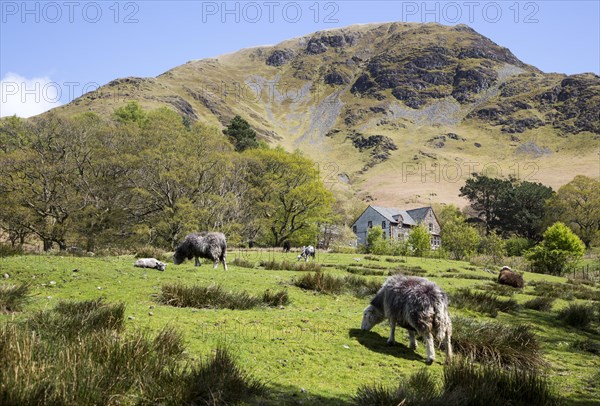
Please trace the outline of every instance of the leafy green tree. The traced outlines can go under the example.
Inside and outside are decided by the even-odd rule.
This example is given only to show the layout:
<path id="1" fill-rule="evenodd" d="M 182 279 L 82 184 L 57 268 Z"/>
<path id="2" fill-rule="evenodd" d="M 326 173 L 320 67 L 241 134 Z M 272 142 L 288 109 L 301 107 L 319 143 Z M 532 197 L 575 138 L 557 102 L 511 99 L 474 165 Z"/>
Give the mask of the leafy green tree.
<path id="1" fill-rule="evenodd" d="M 547 207 L 548 219 L 561 221 L 568 225 L 578 235 L 588 248 L 591 246 L 592 242 L 600 237 L 600 181 L 583 175 L 578 175 L 570 182 L 560 188 L 557 192 L 547 203 Z"/>
<path id="2" fill-rule="evenodd" d="M 505 247 L 506 254 L 511 257 L 522 256 L 524 252 L 528 249 L 532 247 L 532 242 L 526 238 L 516 236 L 512 236 L 506 240 L 504 245 Z"/>
<path id="3" fill-rule="evenodd" d="M 141 127 L 145 124 L 147 118 L 147 114 L 142 108 L 140 104 L 136 101 L 130 101 L 124 106 L 117 108 L 114 112 L 114 116 L 118 122 L 122 123 L 132 123 L 136 124 Z"/>
<path id="4" fill-rule="evenodd" d="M 445 250 L 449 252 L 455 259 L 460 260 L 464 259 L 475 253 L 480 242 L 480 236 L 476 229 L 468 224 L 462 219 L 456 219 L 445 224 L 442 230 L 442 244 Z"/>
<path id="5" fill-rule="evenodd" d="M 465 197 L 470 201 L 472 208 L 478 213 L 478 218 L 484 222 L 486 230 L 486 234 L 490 234 L 494 227 L 498 225 L 502 209 L 501 203 L 504 197 L 511 190 L 511 182 L 507 180 L 492 178 L 478 174 L 473 174 L 472 178 L 467 179 L 465 185 L 460 188 L 460 196 Z"/>
<path id="6" fill-rule="evenodd" d="M 408 242 L 411 248 L 413 255 L 420 257 L 424 255 L 430 250 L 431 246 L 431 236 L 427 229 L 424 225 L 420 224 L 412 229 L 409 234 L 408 238 Z"/>
<path id="7" fill-rule="evenodd" d="M 383 237 L 383 230 L 381 226 L 376 226 L 368 229 L 367 240 L 367 252 L 378 255 L 383 255 L 388 254 L 388 249 L 389 247 L 387 241 Z"/>
<path id="8" fill-rule="evenodd" d="M 245 202 L 249 215 L 253 220 L 253 232 L 268 245 L 279 246 L 286 240 L 291 239 L 297 234 L 310 229 L 317 233 L 321 224 L 331 222 L 333 198 L 331 192 L 326 189 L 315 168 L 313 162 L 298 153 L 290 154 L 279 148 L 271 150 L 255 149 L 246 151 L 243 156 L 246 167 L 244 171 L 249 188 L 245 195 Z M 310 236 L 304 235 L 305 240 L 316 241 L 318 235 Z"/>
<path id="9" fill-rule="evenodd" d="M 501 236 L 496 233 L 492 233 L 480 239 L 480 251 L 481 253 L 490 257 L 492 262 L 497 265 L 500 264 L 506 253 L 504 242 Z"/>
<path id="10" fill-rule="evenodd" d="M 248 122 L 239 116 L 235 116 L 225 130 L 222 132 L 229 137 L 233 144 L 236 151 L 240 152 L 249 149 L 256 148 L 260 145 L 257 140 L 256 133 L 251 127 Z"/>
<path id="11" fill-rule="evenodd" d="M 453 204 L 447 204 L 442 206 L 439 210 L 436 210 L 437 217 L 441 228 L 443 228 L 446 223 L 457 220 L 461 219 L 465 219 L 465 216 L 457 206 Z"/>
<path id="12" fill-rule="evenodd" d="M 525 257 L 532 262 L 533 271 L 558 275 L 563 274 L 577 264 L 578 260 L 583 256 L 585 249 L 584 243 L 566 225 L 560 222 L 556 222 L 544 232 L 542 242 L 526 252 Z"/>

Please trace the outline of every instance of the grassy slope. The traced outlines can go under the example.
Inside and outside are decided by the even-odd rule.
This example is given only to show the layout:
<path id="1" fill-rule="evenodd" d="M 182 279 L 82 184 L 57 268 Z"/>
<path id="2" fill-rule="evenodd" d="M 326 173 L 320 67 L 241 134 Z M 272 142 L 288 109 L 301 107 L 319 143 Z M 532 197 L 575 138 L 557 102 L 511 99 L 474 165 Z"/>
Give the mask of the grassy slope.
<path id="1" fill-rule="evenodd" d="M 178 267 L 169 265 L 166 272 L 133 268 L 133 257 L 81 258 L 46 256 L 24 256 L 0 259 L 0 272 L 12 275 L 8 282 L 33 281 L 34 298 L 22 314 L 0 316 L 2 320 L 21 319 L 35 310 L 53 306 L 60 299 L 86 299 L 106 297 L 109 302 L 123 301 L 127 304 L 128 328 L 142 328 L 157 331 L 167 324 L 183 330 L 190 357 L 199 357 L 220 342 L 227 342 L 238 355 L 242 364 L 259 378 L 269 383 L 274 392 L 273 400 L 281 405 L 280 397 L 294 395 L 293 399 L 336 404 L 349 400 L 361 384 L 372 382 L 395 385 L 399 376 L 406 376 L 424 366 L 424 348 L 421 344 L 415 354 L 408 350 L 405 333 L 398 334 L 399 346 L 386 347 L 387 325 L 381 324 L 368 334 L 359 331 L 362 310 L 369 300 L 348 295 L 330 296 L 303 291 L 287 283 L 299 272 L 249 269 L 231 266 L 231 273 L 213 269 L 208 264 L 196 269 L 190 262 Z M 600 357 L 569 350 L 569 342 L 587 337 L 598 340 L 599 336 L 564 327 L 555 320 L 556 311 L 568 303 L 558 299 L 551 314 L 522 309 L 514 315 L 500 313 L 497 320 L 509 323 L 525 322 L 534 325 L 547 360 L 551 362 L 552 381 L 560 388 L 560 392 L 574 402 L 600 398 L 600 388 L 591 386 L 591 377 L 600 367 Z M 261 293 L 266 289 L 278 290 L 284 285 L 288 286 L 291 303 L 283 309 L 265 308 L 241 311 L 180 309 L 156 304 L 153 298 L 163 283 L 176 281 L 203 284 L 218 283 L 229 289 Z M 448 268 L 457 268 L 463 274 L 493 277 L 488 272 L 469 270 L 468 263 L 444 260 L 408 258 L 408 265 L 420 265 L 448 293 L 460 287 L 473 287 L 487 282 L 480 280 L 441 277 Z M 353 260 L 362 255 L 320 254 L 318 261 L 324 264 L 338 265 L 375 264 L 392 268 L 398 264 L 381 261 Z M 253 261 L 272 258 L 294 260 L 293 254 L 251 252 L 230 254 L 230 260 L 238 255 Z M 564 282 L 563 278 L 525 273 L 525 281 L 540 280 Z M 521 303 L 531 298 L 532 287 L 526 287 L 524 293 L 513 296 Z M 451 314 L 484 318 L 480 314 L 451 308 Z M 430 370 L 441 374 L 443 357 L 438 353 L 438 361 Z M 345 276 L 345 271 L 328 265 L 325 271 Z"/>

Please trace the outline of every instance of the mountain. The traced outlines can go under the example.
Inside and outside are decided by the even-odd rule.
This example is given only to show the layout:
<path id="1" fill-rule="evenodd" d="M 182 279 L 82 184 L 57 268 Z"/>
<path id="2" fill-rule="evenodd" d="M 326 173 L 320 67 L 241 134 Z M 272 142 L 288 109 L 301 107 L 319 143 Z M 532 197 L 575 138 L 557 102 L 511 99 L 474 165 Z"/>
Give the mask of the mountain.
<path id="1" fill-rule="evenodd" d="M 572 75 L 545 73 L 521 61 L 512 53 L 465 25 L 447 26 L 431 23 L 387 23 L 358 25 L 323 31 L 268 46 L 245 49 L 215 58 L 191 61 L 153 78 L 130 77 L 116 80 L 57 109 L 61 115 L 88 111 L 109 114 L 117 107 L 131 100 L 137 100 L 146 108 L 168 106 L 193 121 L 199 120 L 222 128 L 237 114 L 247 119 L 264 139 L 290 150 L 300 149 L 317 162 L 324 180 L 366 201 L 376 201 L 381 205 L 412 206 L 433 202 L 465 203 L 458 196 L 458 190 L 472 171 L 510 175 L 559 187 L 577 175 L 600 176 L 600 77 L 591 73 Z"/>

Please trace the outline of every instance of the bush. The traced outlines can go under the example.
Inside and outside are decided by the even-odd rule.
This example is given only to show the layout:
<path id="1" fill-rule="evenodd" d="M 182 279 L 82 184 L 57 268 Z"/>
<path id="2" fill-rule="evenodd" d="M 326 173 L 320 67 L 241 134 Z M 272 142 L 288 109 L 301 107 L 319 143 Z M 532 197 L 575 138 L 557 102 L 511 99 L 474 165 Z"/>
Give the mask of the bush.
<path id="1" fill-rule="evenodd" d="M 496 364 L 503 367 L 512 366 L 512 367 L 534 369 L 547 365 L 542 356 L 537 338 L 529 326 L 523 325 L 510 325 L 494 322 L 483 322 L 467 318 L 458 317 L 453 320 L 453 334 L 452 339 L 454 351 L 477 362 Z"/>
<path id="2" fill-rule="evenodd" d="M 21 255 L 23 254 L 23 250 L 22 246 L 14 246 L 7 244 L 0 243 L 0 258 L 5 257 Z"/>
<path id="3" fill-rule="evenodd" d="M 536 272 L 560 275 L 571 270 L 582 256 L 585 250 L 585 246 L 578 236 L 571 231 L 567 226 L 562 223 L 558 222 L 548 228 L 543 235 L 543 241 L 525 253 L 526 258 L 531 261 L 532 270 Z"/>
<path id="4" fill-rule="evenodd" d="M 306 274 L 297 280 L 293 282 L 294 285 L 302 289 L 315 291 L 325 293 L 337 294 L 342 292 L 344 287 L 344 278 L 337 277 L 318 271 L 318 272 Z"/>
<path id="5" fill-rule="evenodd" d="M 526 238 L 522 237 L 513 236 L 504 241 L 504 246 L 506 253 L 509 257 L 515 257 L 522 256 L 525 251 L 529 249 L 532 245 L 531 241 Z"/>
<path id="6" fill-rule="evenodd" d="M 252 295 L 245 291 L 237 292 L 226 291 L 219 285 L 202 286 L 198 285 L 186 286 L 179 283 L 177 284 L 166 284 L 162 286 L 158 299 L 159 303 L 177 307 L 210 308 L 221 308 L 245 310 L 262 305 L 273 306 L 278 306 L 289 302 L 287 291 L 272 293 L 268 290 L 260 297 Z"/>
<path id="7" fill-rule="evenodd" d="M 460 308 L 467 308 L 487 314 L 492 317 L 496 317 L 499 311 L 506 312 L 514 311 L 519 307 L 516 301 L 512 299 L 502 300 L 495 295 L 488 292 L 474 292 L 467 288 L 461 288 L 451 295 L 451 305 Z"/>
<path id="8" fill-rule="evenodd" d="M 29 293 L 30 287 L 30 283 L 24 283 L 19 285 L 5 284 L 0 285 L 0 312 L 4 313 L 20 311 L 24 305 L 30 298 Z"/>
<path id="9" fill-rule="evenodd" d="M 558 318 L 567 324 L 573 327 L 580 329 L 587 329 L 590 325 L 595 319 L 595 310 L 593 306 L 589 305 L 572 303 L 568 307 L 561 310 L 558 314 Z"/>
<path id="10" fill-rule="evenodd" d="M 424 225 L 420 224 L 412 229 L 409 234 L 408 239 L 408 243 L 410 247 L 412 254 L 418 257 L 422 257 L 427 254 L 428 254 L 431 248 L 431 237 L 428 231 Z"/>
<path id="11" fill-rule="evenodd" d="M 547 312 L 551 310 L 554 300 L 553 298 L 543 297 L 538 297 L 528 301 L 524 303 L 524 307 L 530 309 L 539 311 L 543 311 Z"/>

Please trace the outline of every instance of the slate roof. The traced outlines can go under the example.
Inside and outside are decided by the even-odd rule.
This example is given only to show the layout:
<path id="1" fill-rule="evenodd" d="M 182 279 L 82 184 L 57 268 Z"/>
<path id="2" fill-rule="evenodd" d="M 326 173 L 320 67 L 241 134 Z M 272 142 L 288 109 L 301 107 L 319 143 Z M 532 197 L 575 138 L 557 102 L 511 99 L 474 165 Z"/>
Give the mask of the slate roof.
<path id="1" fill-rule="evenodd" d="M 423 207 L 421 208 L 413 209 L 407 211 L 410 216 L 414 219 L 415 222 L 419 223 L 424 219 L 431 207 Z"/>
<path id="2" fill-rule="evenodd" d="M 370 206 L 385 218 L 389 221 L 393 223 L 399 223 L 400 217 L 402 218 L 402 223 L 408 225 L 414 226 L 418 224 L 417 223 L 412 215 L 411 217 L 410 211 L 401 210 L 396 208 L 389 208 L 377 206 Z M 421 218 L 425 216 L 426 213 L 429 208 L 425 208 L 425 213 Z M 417 209 L 413 211 L 419 210 L 423 210 L 421 209 Z"/>

